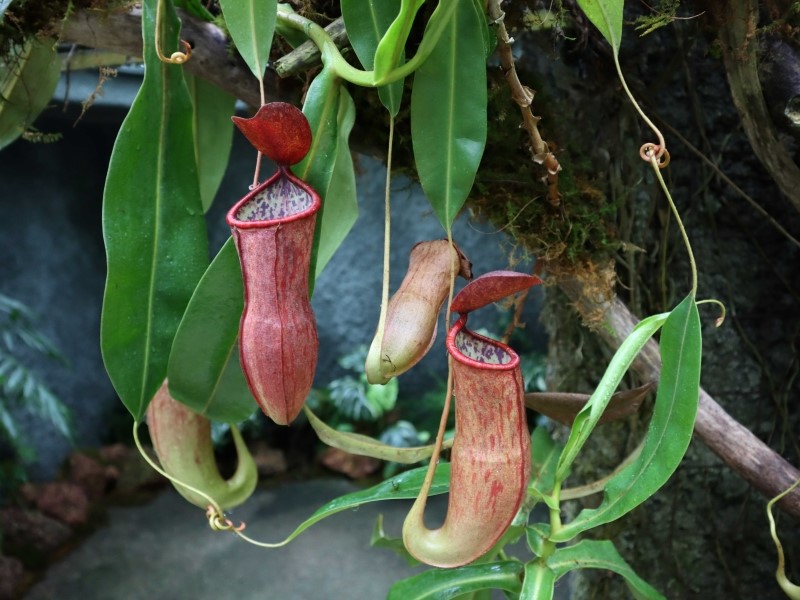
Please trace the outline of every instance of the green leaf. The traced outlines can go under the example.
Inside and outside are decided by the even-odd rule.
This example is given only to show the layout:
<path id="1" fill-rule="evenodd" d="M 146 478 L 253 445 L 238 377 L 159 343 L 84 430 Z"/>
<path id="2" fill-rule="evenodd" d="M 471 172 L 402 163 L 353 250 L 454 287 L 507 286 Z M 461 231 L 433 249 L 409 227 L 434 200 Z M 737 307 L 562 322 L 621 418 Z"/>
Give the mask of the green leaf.
<path id="1" fill-rule="evenodd" d="M 227 28 L 240 54 L 256 78 L 262 80 L 269 58 L 277 14 L 277 0 L 220 0 L 220 4 Z"/>
<path id="2" fill-rule="evenodd" d="M 47 105 L 52 97 L 60 75 L 60 64 L 56 50 L 56 41 L 49 39 L 27 41 L 22 47 L 14 47 L 7 56 L 0 58 L 0 150 L 15 140 L 28 128 Z"/>
<path id="3" fill-rule="evenodd" d="M 207 264 L 208 249 L 194 156 L 191 102 L 183 78 L 182 67 L 163 63 L 156 57 L 154 42 L 156 0 L 144 2 L 143 25 L 146 70 L 143 83 L 119 132 L 112 154 L 104 192 L 103 229 L 107 255 L 108 269 L 101 322 L 101 348 L 106 368 L 120 398 L 136 420 L 141 420 L 150 400 L 164 380 L 173 337 L 191 295 Z M 165 11 L 162 20 L 166 32 L 162 48 L 178 47 L 178 23 L 174 11 Z"/>
<path id="4" fill-rule="evenodd" d="M 608 570 L 623 576 L 626 584 L 633 595 L 638 600 L 663 600 L 664 596 L 637 575 L 627 563 L 619 554 L 611 541 L 582 540 L 576 544 L 557 549 L 547 561 L 547 565 L 555 572 L 557 579 L 573 569 L 587 568 Z"/>
<path id="5" fill-rule="evenodd" d="M 399 390 L 399 384 L 396 378 L 388 382 L 384 385 L 377 385 L 370 384 L 367 380 L 366 375 L 362 374 L 360 379 L 365 388 L 365 395 L 367 402 L 372 408 L 373 413 L 377 419 L 393 409 L 396 403 Z"/>
<path id="6" fill-rule="evenodd" d="M 340 111 L 341 82 L 331 68 L 325 67 L 314 79 L 306 95 L 303 111 L 309 122 L 312 132 L 312 144 L 306 157 L 292 169 L 297 176 L 311 185 L 322 198 L 322 205 L 317 215 L 312 252 L 309 287 L 312 294 L 317 270 L 316 266 L 321 240 L 321 229 L 323 222 L 335 223 L 336 219 L 331 220 L 331 216 L 326 217 L 328 196 L 328 192 L 339 153 L 339 116 L 346 117 L 348 111 Z"/>
<path id="7" fill-rule="evenodd" d="M 536 556 L 541 556 L 545 553 L 550 533 L 550 525 L 545 523 L 535 523 L 525 528 L 526 542 L 532 553 Z"/>
<path id="8" fill-rule="evenodd" d="M 209 22 L 214 21 L 214 15 L 207 10 L 200 0 L 175 0 L 175 5 L 182 8 L 194 16 Z"/>
<path id="9" fill-rule="evenodd" d="M 545 427 L 537 426 L 531 434 L 531 475 L 529 486 L 543 494 L 550 494 L 554 487 L 556 466 L 564 446 L 553 440 Z"/>
<path id="10" fill-rule="evenodd" d="M 622 378 L 635 358 L 650 338 L 666 321 L 670 313 L 664 313 L 648 317 L 639 322 L 630 334 L 621 344 L 608 366 L 596 389 L 584 407 L 576 416 L 571 429 L 570 435 L 561 454 L 556 472 L 556 479 L 561 482 L 565 479 L 573 462 L 600 419 Z"/>
<path id="11" fill-rule="evenodd" d="M 373 457 L 378 459 L 406 464 L 412 464 L 430 457 L 433 450 L 433 445 L 418 447 L 398 447 L 385 444 L 365 435 L 337 430 L 329 426 L 313 413 L 306 404 L 304 410 L 309 422 L 321 441 L 328 445 L 354 454 Z M 443 445 L 445 449 L 452 446 L 452 440 L 446 440 Z"/>
<path id="12" fill-rule="evenodd" d="M 348 140 L 355 120 L 355 104 L 346 89 L 341 89 L 337 119 L 338 138 L 335 162 L 327 190 L 323 197 L 323 207 L 319 216 L 316 229 L 317 243 L 312 251 L 314 268 L 314 278 L 318 277 L 351 230 L 358 217 L 358 206 L 354 166 Z"/>
<path id="13" fill-rule="evenodd" d="M 450 569 L 432 569 L 399 581 L 393 585 L 388 594 L 387 600 L 446 600 L 462 594 L 485 589 L 502 589 L 518 595 L 521 589 L 520 579 L 524 568 L 523 564 L 517 561 L 510 560 L 490 563 L 476 564 Z"/>
<path id="14" fill-rule="evenodd" d="M 554 589 L 557 577 L 553 570 L 544 562 L 540 560 L 533 560 L 525 565 L 525 574 L 520 597 L 521 600 L 552 600 L 554 595 Z"/>
<path id="15" fill-rule="evenodd" d="M 598 29 L 603 36 L 611 45 L 615 56 L 618 54 L 621 42 L 623 19 L 623 8 L 624 0 L 578 0 L 578 4 L 588 18 Z"/>
<path id="16" fill-rule="evenodd" d="M 606 485 L 604 499 L 597 509 L 584 509 L 575 519 L 553 535 L 551 539 L 558 542 L 568 541 L 582 532 L 617 519 L 642 503 L 663 486 L 679 465 L 691 440 L 698 402 L 702 345 L 699 315 L 694 297 L 690 294 L 672 311 L 664 324 L 660 342 L 662 366 L 654 410 L 641 453 L 636 460 L 609 480 Z"/>
<path id="17" fill-rule="evenodd" d="M 376 81 L 380 81 L 401 63 L 405 45 L 417 13 L 426 0 L 401 0 L 399 10 L 393 11 L 396 16 L 386 29 L 374 50 L 374 57 L 371 63 L 374 70 L 374 77 Z M 385 19 L 385 14 L 380 17 Z"/>
<path id="18" fill-rule="evenodd" d="M 218 190 L 227 167 L 232 144 L 233 132 L 233 124 L 230 118 L 235 109 L 235 98 L 201 78 L 185 74 L 187 84 L 194 109 L 194 144 L 199 180 L 201 201 L 204 212 L 207 212 L 213 201 Z"/>
<path id="19" fill-rule="evenodd" d="M 395 16 L 399 14 L 401 5 L 400 0 L 342 0 L 341 5 L 342 15 L 351 44 L 365 70 L 373 70 L 375 62 L 375 53 L 379 42 L 392 24 Z M 378 88 L 379 98 L 393 117 L 399 113 L 403 90 L 403 79 Z M 404 59 L 404 51 L 401 45 L 398 64 L 402 63 Z"/>
<path id="20" fill-rule="evenodd" d="M 312 144 L 305 158 L 291 169 L 297 176 L 311 185 L 323 198 L 323 211 L 325 207 L 324 195 L 329 186 L 336 160 L 339 139 L 338 134 L 338 120 L 340 113 L 340 102 L 341 82 L 332 69 L 325 67 L 314 79 L 306 95 L 303 111 L 309 122 L 312 133 Z"/>
<path id="21" fill-rule="evenodd" d="M 168 367 L 169 386 L 171 395 L 197 413 L 213 420 L 231 423 L 243 421 L 257 409 L 239 364 L 238 335 L 239 322 L 243 309 L 243 286 L 240 266 L 233 239 L 229 238 L 206 271 L 196 288 L 188 305 L 174 339 Z"/>
<path id="22" fill-rule="evenodd" d="M 411 499 L 418 495 L 428 467 L 424 466 L 395 476 L 373 487 L 342 496 L 329 502 L 316 511 L 306 520 L 302 523 L 286 538 L 285 542 L 291 541 L 314 524 L 336 513 L 356 508 L 364 504 L 374 502 L 386 500 Z M 450 468 L 450 463 L 442 463 L 437 466 L 429 496 L 445 493 L 449 490 Z"/>
<path id="23" fill-rule="evenodd" d="M 383 526 L 383 516 L 381 513 L 377 519 L 371 535 L 370 542 L 371 547 L 385 548 L 391 550 L 404 559 L 410 567 L 420 566 L 421 562 L 412 556 L 405 547 L 403 540 L 399 537 L 391 537 L 386 535 Z"/>
<path id="24" fill-rule="evenodd" d="M 458 3 L 453 17 L 449 19 L 439 40 L 428 59 L 416 73 L 411 98 L 411 123 L 413 150 L 421 184 L 435 212 L 445 229 L 449 229 L 469 194 L 484 150 L 487 128 L 487 98 L 486 67 L 483 44 L 475 41 L 481 39 L 480 23 L 471 0 L 452 0 Z"/>

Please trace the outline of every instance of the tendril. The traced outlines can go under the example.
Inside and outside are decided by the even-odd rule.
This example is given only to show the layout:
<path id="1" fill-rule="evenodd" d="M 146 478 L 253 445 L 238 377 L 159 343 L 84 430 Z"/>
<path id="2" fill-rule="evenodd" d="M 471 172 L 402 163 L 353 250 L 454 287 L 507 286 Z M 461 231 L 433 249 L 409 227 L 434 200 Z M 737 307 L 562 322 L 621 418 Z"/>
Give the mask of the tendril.
<path id="1" fill-rule="evenodd" d="M 661 144 L 647 143 L 641 146 L 640 151 L 640 156 L 644 161 L 649 163 L 653 157 L 655 158 L 659 169 L 664 169 L 670 164 L 670 155 L 666 148 L 662 138 Z"/>
<path id="2" fill-rule="evenodd" d="M 188 61 L 192 54 L 192 46 L 186 41 L 181 38 L 180 42 L 184 49 L 184 52 L 177 51 L 173 53 L 168 57 L 163 54 L 160 46 L 161 28 L 161 16 L 163 0 L 157 0 L 156 5 L 155 43 L 155 48 L 158 58 L 163 62 L 171 64 L 183 64 Z"/>

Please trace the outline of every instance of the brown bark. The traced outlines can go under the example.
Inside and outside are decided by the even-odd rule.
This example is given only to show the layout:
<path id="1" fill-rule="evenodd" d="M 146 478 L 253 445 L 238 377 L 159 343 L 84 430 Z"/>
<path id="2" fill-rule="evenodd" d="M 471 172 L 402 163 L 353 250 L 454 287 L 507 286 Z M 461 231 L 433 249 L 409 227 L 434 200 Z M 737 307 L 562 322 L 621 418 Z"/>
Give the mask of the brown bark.
<path id="1" fill-rule="evenodd" d="M 772 178 L 796 209 L 800 212 L 800 170 L 779 137 L 763 96 L 758 70 L 758 40 L 756 34 L 758 19 L 758 2 L 754 0 L 743 0 L 726 4 L 724 9 L 720 7 L 717 16 L 722 53 L 734 103 L 740 116 L 742 124 L 753 150 Z"/>

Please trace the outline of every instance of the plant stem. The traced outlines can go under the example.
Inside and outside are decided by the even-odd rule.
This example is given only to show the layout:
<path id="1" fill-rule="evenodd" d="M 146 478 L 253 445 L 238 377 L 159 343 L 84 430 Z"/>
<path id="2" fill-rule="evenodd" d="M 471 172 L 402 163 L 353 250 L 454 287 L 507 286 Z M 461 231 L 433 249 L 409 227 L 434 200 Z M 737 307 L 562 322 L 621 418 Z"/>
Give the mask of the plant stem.
<path id="1" fill-rule="evenodd" d="M 636 101 L 626 82 L 620 66 L 618 56 L 615 51 L 614 56 L 614 63 L 620 81 L 627 96 L 636 110 L 645 122 L 658 137 L 658 144 L 645 144 L 640 152 L 641 156 L 650 163 L 661 186 L 667 198 L 671 210 L 676 219 L 680 231 L 689 257 L 692 277 L 691 295 L 696 297 L 697 287 L 697 268 L 690 242 L 679 213 L 660 171 L 669 161 L 669 154 L 666 149 L 666 144 L 663 135 L 655 124 L 644 112 Z M 660 160 L 666 155 L 666 161 Z"/>
<path id="2" fill-rule="evenodd" d="M 138 432 L 141 423 L 138 421 L 134 421 L 133 428 L 133 438 L 136 447 L 143 459 L 158 473 L 170 481 L 200 496 L 208 501 L 211 508 L 221 515 L 222 511 L 218 503 L 211 497 L 203 491 L 183 482 L 167 473 L 152 460 L 143 447 L 140 440 Z"/>
<path id="3" fill-rule="evenodd" d="M 429 22 L 429 27 L 426 31 L 416 53 L 412 59 L 392 70 L 379 81 L 375 80 L 374 71 L 367 71 L 355 68 L 346 61 L 332 39 L 322 27 L 310 20 L 279 5 L 277 18 L 285 25 L 301 31 L 318 46 L 321 52 L 323 64 L 331 67 L 339 77 L 351 83 L 364 87 L 373 87 L 382 86 L 401 79 L 412 73 L 424 63 L 435 47 L 453 14 L 458 3 L 454 0 L 439 3 Z"/>
<path id="4" fill-rule="evenodd" d="M 697 268 L 691 244 L 683 223 L 679 213 L 661 173 L 661 167 L 655 152 L 650 155 L 650 163 L 654 171 L 656 177 L 668 201 L 671 210 L 675 218 L 683 239 L 690 263 L 692 282 L 691 292 L 692 296 L 696 296 L 698 283 Z"/>
<path id="5" fill-rule="evenodd" d="M 375 339 L 379 345 L 378 350 L 379 362 L 382 358 L 383 337 L 388 310 L 390 277 L 391 237 L 391 181 L 392 155 L 394 131 L 394 116 L 390 114 L 388 147 L 387 156 L 387 169 L 385 183 L 385 208 L 382 286 L 381 305 L 379 319 Z"/>

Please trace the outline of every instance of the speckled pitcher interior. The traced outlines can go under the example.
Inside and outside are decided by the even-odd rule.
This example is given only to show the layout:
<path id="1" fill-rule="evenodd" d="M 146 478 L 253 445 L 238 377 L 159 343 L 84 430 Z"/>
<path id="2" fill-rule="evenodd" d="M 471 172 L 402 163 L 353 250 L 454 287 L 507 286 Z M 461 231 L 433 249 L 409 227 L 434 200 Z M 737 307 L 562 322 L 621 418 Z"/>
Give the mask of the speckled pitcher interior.
<path id="1" fill-rule="evenodd" d="M 497 345 L 476 337 L 467 330 L 463 329 L 455 335 L 455 345 L 459 352 L 466 357 L 485 364 L 509 364 L 514 359 L 508 352 L 501 347 Z"/>
<path id="2" fill-rule="evenodd" d="M 279 177 L 276 181 L 255 195 L 237 211 L 236 218 L 241 221 L 268 221 L 286 218 L 305 211 L 311 208 L 313 204 L 313 197 L 305 190 L 295 184 L 286 177 Z"/>

